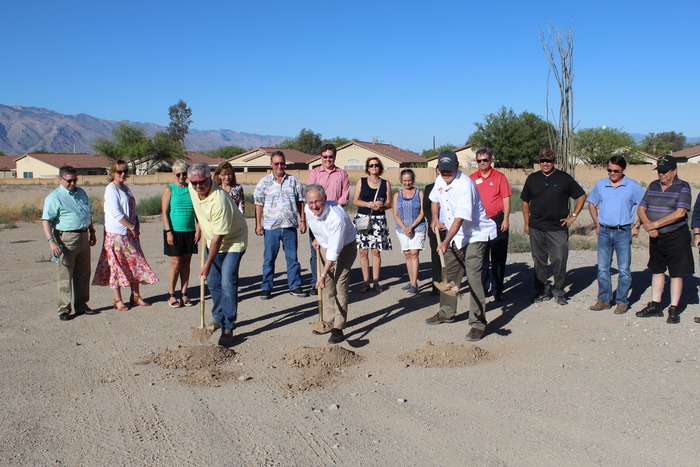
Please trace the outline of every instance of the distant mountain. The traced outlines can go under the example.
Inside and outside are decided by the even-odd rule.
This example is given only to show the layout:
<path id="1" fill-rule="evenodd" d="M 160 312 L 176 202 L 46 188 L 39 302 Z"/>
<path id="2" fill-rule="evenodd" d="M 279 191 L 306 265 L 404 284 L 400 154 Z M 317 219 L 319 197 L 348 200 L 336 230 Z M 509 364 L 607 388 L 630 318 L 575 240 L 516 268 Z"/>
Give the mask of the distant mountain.
<path id="1" fill-rule="evenodd" d="M 47 109 L 34 107 L 10 106 L 0 104 L 0 151 L 10 155 L 19 155 L 35 151 L 79 153 L 93 153 L 92 145 L 98 136 L 111 138 L 113 129 L 118 126 L 120 122 L 97 118 L 86 114 L 66 115 Z M 192 151 L 201 151 L 234 145 L 248 149 L 263 146 L 273 146 L 290 137 L 275 135 L 263 135 L 224 130 L 197 130 L 191 129 L 185 141 L 186 149 Z M 167 128 L 155 124 L 125 121 L 125 123 L 144 128 L 150 136 Z"/>

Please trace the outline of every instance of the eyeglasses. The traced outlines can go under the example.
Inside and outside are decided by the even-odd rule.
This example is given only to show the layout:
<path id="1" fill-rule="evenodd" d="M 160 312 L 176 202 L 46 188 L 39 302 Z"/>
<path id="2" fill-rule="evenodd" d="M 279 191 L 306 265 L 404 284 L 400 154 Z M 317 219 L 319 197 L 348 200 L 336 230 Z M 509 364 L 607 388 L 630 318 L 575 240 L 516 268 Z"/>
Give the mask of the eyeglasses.
<path id="1" fill-rule="evenodd" d="M 322 156 L 322 159 L 335 159 L 335 156 Z"/>
<path id="2" fill-rule="evenodd" d="M 272 164 L 275 166 L 286 166 L 286 162 L 273 162 Z"/>
<path id="3" fill-rule="evenodd" d="M 554 160 L 550 159 L 539 159 L 539 163 L 541 164 L 546 163 L 554 163 Z"/>
<path id="4" fill-rule="evenodd" d="M 381 166 L 378 164 L 368 164 L 368 168 L 372 168 L 379 167 Z"/>
<path id="5" fill-rule="evenodd" d="M 126 170 L 117 170 L 115 171 L 116 173 L 121 175 L 124 174 L 128 174 L 128 170 L 124 169 Z"/>
<path id="6" fill-rule="evenodd" d="M 191 185 L 194 187 L 201 185 L 203 186 L 210 180 L 208 179 L 203 179 L 205 180 L 198 181 L 190 180 Z"/>
<path id="7" fill-rule="evenodd" d="M 477 163 L 483 163 L 488 162 L 491 160 L 489 159 L 477 159 Z"/>
<path id="8" fill-rule="evenodd" d="M 59 177 L 62 179 L 67 183 L 77 183 L 78 178 L 71 179 L 67 179 L 63 177 Z"/>
<path id="9" fill-rule="evenodd" d="M 609 169 L 608 167 L 607 172 L 609 173 L 613 173 L 618 174 L 616 173 L 621 173 L 621 170 L 615 169 Z"/>
<path id="10" fill-rule="evenodd" d="M 222 173 L 219 175 L 221 178 L 226 177 L 233 177 L 233 174 L 231 173 Z"/>
<path id="11" fill-rule="evenodd" d="M 182 177 L 186 177 L 187 173 L 185 172 L 182 172 L 178 173 L 173 174 L 178 178 Z"/>

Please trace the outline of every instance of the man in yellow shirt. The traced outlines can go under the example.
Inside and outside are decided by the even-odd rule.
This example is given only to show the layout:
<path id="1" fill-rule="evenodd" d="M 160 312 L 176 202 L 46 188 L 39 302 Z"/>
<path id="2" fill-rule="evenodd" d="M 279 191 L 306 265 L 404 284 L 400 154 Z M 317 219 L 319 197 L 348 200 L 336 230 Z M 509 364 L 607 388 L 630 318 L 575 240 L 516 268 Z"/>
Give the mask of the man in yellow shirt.
<path id="1" fill-rule="evenodd" d="M 207 257 L 199 275 L 206 278 L 213 301 L 212 313 L 215 323 L 220 324 L 221 334 L 218 345 L 229 347 L 233 345 L 233 332 L 237 315 L 238 279 L 240 261 L 246 249 L 247 235 L 247 225 L 245 219 L 233 202 L 232 198 L 212 181 L 210 167 L 205 163 L 199 162 L 191 165 L 188 170 L 189 190 L 198 224 L 207 247 Z"/>

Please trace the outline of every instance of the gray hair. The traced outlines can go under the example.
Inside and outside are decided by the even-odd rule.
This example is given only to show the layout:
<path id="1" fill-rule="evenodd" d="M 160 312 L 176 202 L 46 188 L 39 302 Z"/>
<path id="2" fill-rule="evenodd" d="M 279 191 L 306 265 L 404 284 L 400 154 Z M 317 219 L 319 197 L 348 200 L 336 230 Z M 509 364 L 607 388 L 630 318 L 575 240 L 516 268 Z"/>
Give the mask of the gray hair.
<path id="1" fill-rule="evenodd" d="M 326 202 L 327 198 L 325 190 L 323 186 L 318 184 L 308 184 L 306 190 L 307 196 L 310 191 L 318 191 L 321 197 Z"/>
<path id="2" fill-rule="evenodd" d="M 189 166 L 186 161 L 182 159 L 177 159 L 172 165 L 172 169 L 174 173 L 181 172 L 187 172 Z"/>
<path id="3" fill-rule="evenodd" d="M 188 178 L 190 178 L 194 175 L 198 175 L 202 176 L 206 178 L 211 178 L 211 168 L 207 163 L 203 162 L 194 162 L 188 169 Z"/>
<path id="4" fill-rule="evenodd" d="M 69 165 L 64 165 L 59 168 L 59 175 L 62 179 L 63 178 L 67 175 L 76 175 L 77 177 L 77 170 L 73 167 Z"/>

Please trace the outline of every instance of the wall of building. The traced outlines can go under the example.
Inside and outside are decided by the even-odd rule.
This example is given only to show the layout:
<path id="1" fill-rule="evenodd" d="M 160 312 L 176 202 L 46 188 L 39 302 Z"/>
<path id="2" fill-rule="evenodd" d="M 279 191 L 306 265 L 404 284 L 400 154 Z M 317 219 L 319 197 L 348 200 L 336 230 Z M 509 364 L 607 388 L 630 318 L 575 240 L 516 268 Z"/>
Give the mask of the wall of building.
<path id="1" fill-rule="evenodd" d="M 385 170 L 391 170 L 398 169 L 399 165 L 397 162 L 356 145 L 352 145 L 337 152 L 335 165 L 349 171 L 356 170 L 360 170 L 364 171 L 365 164 L 368 157 L 375 157 L 382 161 Z"/>
<path id="2" fill-rule="evenodd" d="M 31 173 L 33 178 L 52 178 L 58 175 L 58 169 L 51 165 L 29 156 L 23 158 L 16 163 L 17 171 L 17 178 L 24 178 L 25 173 Z"/>

